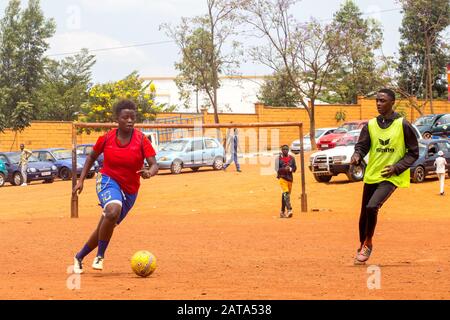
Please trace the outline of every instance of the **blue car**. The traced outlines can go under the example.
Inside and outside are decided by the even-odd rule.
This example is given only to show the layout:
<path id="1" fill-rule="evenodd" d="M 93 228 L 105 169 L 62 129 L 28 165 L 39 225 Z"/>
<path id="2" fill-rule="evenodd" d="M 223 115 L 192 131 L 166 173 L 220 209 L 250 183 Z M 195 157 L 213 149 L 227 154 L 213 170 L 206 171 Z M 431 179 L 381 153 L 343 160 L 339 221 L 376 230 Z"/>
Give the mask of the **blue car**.
<path id="1" fill-rule="evenodd" d="M 77 145 L 77 156 L 80 157 L 87 158 L 88 155 L 92 152 L 94 145 L 95 144 L 80 144 L 82 145 Z M 98 169 L 102 168 L 103 166 L 104 156 L 102 152 L 97 159 L 98 165 Z"/>
<path id="2" fill-rule="evenodd" d="M 53 163 L 46 161 L 39 161 L 35 156 L 31 156 L 28 160 L 27 178 L 27 182 L 42 180 L 46 183 L 52 183 L 57 175 L 57 167 Z M 3 162 L 7 171 L 7 174 L 4 181 L 16 186 L 20 185 L 24 182 L 22 176 L 21 171 L 19 165 L 21 153 L 19 152 L 5 152 L 0 154 L 0 162 Z"/>
<path id="3" fill-rule="evenodd" d="M 419 157 L 411 167 L 411 178 L 413 182 L 418 183 L 423 182 L 426 176 L 436 174 L 435 169 L 434 162 L 438 156 L 438 151 L 443 151 L 444 155 L 443 156 L 446 160 L 450 166 L 450 141 L 445 139 L 419 139 Z"/>
<path id="4" fill-rule="evenodd" d="M 67 149 L 61 148 L 49 148 L 47 149 L 32 150 L 33 155 L 42 161 L 51 161 L 57 168 L 59 177 L 64 180 L 69 180 L 72 176 L 72 151 Z M 81 175 L 82 170 L 85 163 L 86 159 L 85 157 L 77 157 L 77 176 Z M 97 160 L 88 173 L 87 178 L 93 178 L 98 170 L 98 164 Z"/>
<path id="5" fill-rule="evenodd" d="M 0 158 L 0 187 L 1 187 L 5 184 L 6 180 L 7 175 L 8 177 L 8 172 L 4 163 Z"/>
<path id="6" fill-rule="evenodd" d="M 189 168 L 194 171 L 198 171 L 200 167 L 211 167 L 215 170 L 219 170 L 223 168 L 224 158 L 224 149 L 217 139 L 206 137 L 201 137 L 197 138 L 184 138 L 173 140 L 162 147 L 157 154 L 156 157 L 157 162 L 160 169 L 170 169 L 173 174 L 179 174 L 183 168 Z"/>

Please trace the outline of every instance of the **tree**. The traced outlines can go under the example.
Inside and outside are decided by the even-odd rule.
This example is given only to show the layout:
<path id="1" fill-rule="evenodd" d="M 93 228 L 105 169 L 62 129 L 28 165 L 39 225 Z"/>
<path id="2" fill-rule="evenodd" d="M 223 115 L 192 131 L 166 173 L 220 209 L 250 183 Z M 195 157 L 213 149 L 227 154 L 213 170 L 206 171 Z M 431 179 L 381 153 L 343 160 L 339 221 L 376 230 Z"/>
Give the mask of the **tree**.
<path id="1" fill-rule="evenodd" d="M 10 150 L 11 151 L 14 145 L 18 132 L 22 132 L 25 128 L 29 126 L 33 116 L 33 107 L 30 103 L 26 102 L 19 102 L 13 112 L 10 119 L 9 125 L 11 130 L 15 133 L 13 141 Z"/>
<path id="2" fill-rule="evenodd" d="M 327 84 L 330 94 L 326 100 L 336 102 L 351 104 L 357 103 L 357 95 L 367 95 L 377 90 L 382 80 L 378 71 L 374 52 L 381 47 L 383 35 L 379 23 L 370 18 L 364 19 L 360 10 L 353 0 L 347 0 L 341 7 L 339 11 L 335 13 L 331 28 L 338 33 L 341 41 L 339 43 L 342 53 L 333 66 L 333 71 L 328 78 Z"/>
<path id="3" fill-rule="evenodd" d="M 48 60 L 46 64 L 43 80 L 38 92 L 39 109 L 37 119 L 42 120 L 71 121 L 77 119 L 77 115 L 81 110 L 82 105 L 88 101 L 88 92 L 90 88 L 92 79 L 92 67 L 95 63 L 95 57 L 89 53 L 87 49 L 83 49 L 79 54 L 66 58 L 61 61 Z"/>
<path id="4" fill-rule="evenodd" d="M 445 50 L 446 45 L 442 38 L 442 33 L 450 24 L 450 4 L 448 0 L 399 0 L 403 8 L 404 13 L 401 28 L 400 55 L 398 71 L 401 75 L 399 85 L 412 95 L 429 100 L 431 112 L 433 113 L 433 98 L 444 94 L 446 85 L 445 76 L 445 67 L 449 54 Z"/>
<path id="5" fill-rule="evenodd" d="M 19 0 L 11 0 L 5 11 L 5 15 L 0 21 L 0 92 L 2 96 L 0 108 L 0 113 L 10 117 L 4 117 L 4 128 L 12 128 L 15 132 L 23 130 L 23 126 L 27 126 L 33 118 L 36 110 L 35 97 L 43 71 L 44 55 L 49 46 L 46 40 L 55 33 L 55 25 L 52 19 L 46 20 L 40 7 L 39 0 L 29 0 L 28 5 L 25 9 L 21 10 Z M 31 107 L 33 112 L 28 112 Z"/>
<path id="6" fill-rule="evenodd" d="M 259 101 L 266 105 L 273 106 L 298 107 L 300 99 L 296 93 L 295 88 L 293 88 L 286 72 L 277 73 L 275 72 L 272 76 L 267 78 L 261 86 L 258 96 Z"/>
<path id="7" fill-rule="evenodd" d="M 137 106 L 137 122 L 143 122 L 146 120 L 154 120 L 156 112 L 171 111 L 172 109 L 163 104 L 156 104 L 154 100 L 156 90 L 155 86 L 151 83 L 144 85 L 137 72 L 134 72 L 123 79 L 116 82 L 110 82 L 103 84 L 97 84 L 92 87 L 89 92 L 88 102 L 82 106 L 82 114 L 78 119 L 83 122 L 114 122 L 113 107 L 114 103 L 124 98 L 133 100 Z"/>
<path id="8" fill-rule="evenodd" d="M 236 5 L 231 1 L 225 0 L 206 0 L 207 8 L 207 14 L 191 18 L 183 18 L 179 26 L 173 27 L 168 24 L 164 24 L 160 27 L 164 29 L 167 35 L 174 40 L 180 49 L 182 57 L 181 61 L 175 65 L 180 74 L 177 78 L 177 84 L 181 92 L 181 96 L 186 99 L 190 97 L 187 91 L 201 91 L 206 94 L 214 111 L 214 117 L 215 123 L 219 123 L 218 110 L 218 96 L 217 91 L 220 85 L 219 78 L 219 74 L 227 71 L 231 71 L 240 64 L 236 57 L 239 55 L 238 49 L 238 45 L 235 41 L 231 45 L 231 52 L 227 54 L 224 48 L 228 43 L 230 37 L 236 33 L 235 29 L 239 19 L 235 13 L 236 9 Z"/>
<path id="9" fill-rule="evenodd" d="M 241 0 L 242 18 L 253 28 L 255 36 L 267 39 L 267 44 L 253 48 L 252 53 L 253 58 L 267 66 L 277 73 L 286 72 L 289 81 L 299 99 L 300 104 L 306 111 L 309 117 L 311 142 L 312 148 L 316 149 L 315 136 L 315 102 L 325 87 L 325 83 L 341 51 L 338 36 L 329 25 L 322 26 L 319 22 L 312 20 L 306 24 L 299 23 L 290 13 L 289 9 L 299 1 L 296 0 Z"/>

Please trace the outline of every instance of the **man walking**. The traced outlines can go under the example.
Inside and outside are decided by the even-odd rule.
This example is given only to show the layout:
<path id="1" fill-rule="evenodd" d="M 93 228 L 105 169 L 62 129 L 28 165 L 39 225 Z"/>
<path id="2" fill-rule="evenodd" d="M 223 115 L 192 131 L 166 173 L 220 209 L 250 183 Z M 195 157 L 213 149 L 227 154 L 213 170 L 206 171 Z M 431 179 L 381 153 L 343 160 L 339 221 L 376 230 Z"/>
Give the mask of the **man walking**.
<path id="1" fill-rule="evenodd" d="M 241 172 L 240 166 L 238 160 L 238 152 L 239 144 L 238 133 L 238 129 L 234 128 L 230 134 L 230 131 L 227 135 L 227 141 L 226 150 L 230 152 L 231 153 L 230 157 L 226 163 L 224 164 L 223 169 L 224 170 L 234 161 L 236 168 L 237 172 Z"/>

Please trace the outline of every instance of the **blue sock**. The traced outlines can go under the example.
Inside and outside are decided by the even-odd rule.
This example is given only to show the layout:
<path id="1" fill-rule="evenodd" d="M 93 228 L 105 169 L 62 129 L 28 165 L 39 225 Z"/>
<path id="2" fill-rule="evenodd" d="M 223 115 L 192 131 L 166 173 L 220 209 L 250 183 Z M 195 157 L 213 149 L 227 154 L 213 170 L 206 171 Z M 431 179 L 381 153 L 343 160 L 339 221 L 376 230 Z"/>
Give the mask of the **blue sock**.
<path id="1" fill-rule="evenodd" d="M 92 249 L 86 244 L 85 244 L 81 251 L 76 254 L 76 258 L 80 260 L 83 260 L 85 256 L 86 256 L 94 249 Z"/>
<path id="2" fill-rule="evenodd" d="M 99 240 L 98 243 L 98 249 L 97 256 L 104 257 L 106 249 L 107 249 L 109 242 L 110 241 Z"/>

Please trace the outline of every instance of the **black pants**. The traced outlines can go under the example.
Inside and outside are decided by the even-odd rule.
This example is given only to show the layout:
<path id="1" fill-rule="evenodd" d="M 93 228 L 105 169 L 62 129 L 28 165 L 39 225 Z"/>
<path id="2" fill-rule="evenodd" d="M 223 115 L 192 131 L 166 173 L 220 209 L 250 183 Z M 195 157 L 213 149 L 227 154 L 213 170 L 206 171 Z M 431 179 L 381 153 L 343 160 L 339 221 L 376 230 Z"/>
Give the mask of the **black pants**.
<path id="1" fill-rule="evenodd" d="M 361 210 L 359 224 L 359 228 L 360 242 L 363 243 L 366 238 L 372 238 L 374 233 L 377 221 L 377 217 L 378 211 L 384 203 L 391 195 L 397 187 L 389 181 L 384 181 L 377 184 L 364 184 Z"/>

